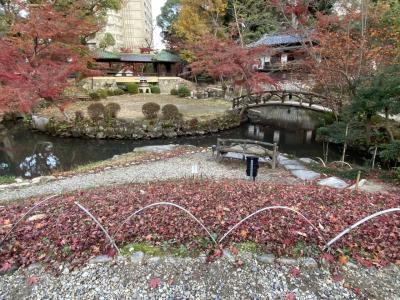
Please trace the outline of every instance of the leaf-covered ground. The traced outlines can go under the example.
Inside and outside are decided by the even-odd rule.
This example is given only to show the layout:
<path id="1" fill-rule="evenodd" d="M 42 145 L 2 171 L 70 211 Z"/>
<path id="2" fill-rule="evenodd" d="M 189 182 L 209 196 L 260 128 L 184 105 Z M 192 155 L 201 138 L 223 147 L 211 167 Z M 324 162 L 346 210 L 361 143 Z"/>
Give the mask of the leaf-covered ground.
<path id="1" fill-rule="evenodd" d="M 91 211 L 115 238 L 119 247 L 134 242 L 146 242 L 160 245 L 166 241 L 173 242 L 177 245 L 184 245 L 189 249 L 205 250 L 211 246 L 204 230 L 184 213 L 173 207 L 161 207 L 153 208 L 131 219 L 117 235 L 116 232 L 121 223 L 134 211 L 152 203 L 163 201 L 173 202 L 186 208 L 203 222 L 210 231 L 220 237 L 241 219 L 261 208 L 274 205 L 288 206 L 302 213 L 318 228 L 319 233 L 305 221 L 292 212 L 277 210 L 263 213 L 243 224 L 224 241 L 224 247 L 235 242 L 254 241 L 261 245 L 264 251 L 272 252 L 278 255 L 313 256 L 321 255 L 321 247 L 345 228 L 368 215 L 389 208 L 400 207 L 400 196 L 358 193 L 311 186 L 298 186 L 270 185 L 266 183 L 253 183 L 246 181 L 225 181 L 192 180 L 186 181 L 140 184 L 84 191 L 56 198 L 30 215 L 39 216 L 37 221 L 23 221 L 0 248 L 0 266 L 6 262 L 26 265 L 38 261 L 53 263 L 63 261 L 79 264 L 94 256 L 111 252 L 111 248 L 100 229 L 73 203 L 77 201 Z M 392 214 L 378 218 L 360 227 L 348 235 L 333 247 L 341 256 L 351 257 L 367 265 L 373 264 L 400 263 L 400 214 Z M 41 198 L 12 204 L 0 210 L 0 241 L 14 223 Z"/>

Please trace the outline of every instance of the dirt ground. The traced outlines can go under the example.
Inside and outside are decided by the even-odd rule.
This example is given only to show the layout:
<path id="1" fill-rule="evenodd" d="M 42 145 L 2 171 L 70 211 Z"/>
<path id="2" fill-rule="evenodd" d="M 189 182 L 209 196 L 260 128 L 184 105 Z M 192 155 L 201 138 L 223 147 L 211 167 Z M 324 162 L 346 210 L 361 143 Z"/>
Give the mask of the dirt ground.
<path id="1" fill-rule="evenodd" d="M 190 119 L 195 117 L 201 120 L 205 120 L 216 116 L 222 114 L 227 110 L 231 108 L 231 103 L 225 100 L 211 99 L 200 100 L 181 98 L 170 95 L 158 95 L 139 94 L 135 95 L 125 95 L 109 97 L 106 100 L 99 101 L 105 105 L 111 102 L 118 103 L 121 107 L 118 117 L 122 119 L 131 120 L 138 120 L 143 119 L 142 108 L 143 104 L 150 102 L 158 103 L 161 107 L 167 104 L 175 104 L 183 115 L 185 119 Z M 86 111 L 87 107 L 94 102 L 92 101 L 79 101 L 69 105 L 65 112 L 73 119 L 75 111 L 79 110 L 87 114 Z M 38 115 L 49 117 L 62 117 L 61 113 L 54 107 L 50 107 L 40 111 Z"/>

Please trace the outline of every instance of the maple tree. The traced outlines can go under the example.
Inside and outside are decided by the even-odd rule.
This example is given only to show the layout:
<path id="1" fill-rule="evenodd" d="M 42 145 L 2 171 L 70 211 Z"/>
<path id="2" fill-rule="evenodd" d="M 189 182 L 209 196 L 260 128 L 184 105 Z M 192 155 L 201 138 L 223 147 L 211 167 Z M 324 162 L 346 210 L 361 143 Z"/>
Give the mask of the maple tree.
<path id="1" fill-rule="evenodd" d="M 44 99 L 58 106 L 62 111 L 69 100 L 62 97 L 62 93 L 73 81 L 70 77 L 74 74 L 89 74 L 88 63 L 91 59 L 87 50 L 81 43 L 81 37 L 96 30 L 97 25 L 86 21 L 77 7 L 71 5 L 68 10 L 57 10 L 53 4 L 46 3 L 41 5 L 31 5 L 21 8 L 26 12 L 26 16 L 17 19 L 11 27 L 9 33 L 0 39 L 0 46 L 2 50 L 0 54 L 0 109 L 4 111 L 17 110 L 24 112 L 29 112 L 34 104 L 40 100 Z M 78 0 L 75 5 L 80 5 Z"/>
<path id="2" fill-rule="evenodd" d="M 221 39 L 211 35 L 206 35 L 197 43 L 193 45 L 190 49 L 196 57 L 196 60 L 190 65 L 194 74 L 198 74 L 205 73 L 218 80 L 222 79 L 230 81 L 236 87 L 240 87 L 245 89 L 248 95 L 258 91 L 262 90 L 264 85 L 272 85 L 276 83 L 269 75 L 257 71 L 256 67 L 259 63 L 259 58 L 267 52 L 268 48 L 263 46 L 246 48 L 239 45 L 234 41 L 229 39 Z"/>
<path id="3" fill-rule="evenodd" d="M 340 113 L 344 105 L 348 104 L 356 97 L 357 89 L 363 77 L 371 76 L 379 70 L 394 62 L 395 53 L 390 34 L 385 28 L 381 28 L 381 19 L 382 13 L 378 9 L 368 14 L 368 25 L 363 25 L 366 17 L 361 12 L 355 11 L 348 12 L 345 16 L 326 16 L 322 15 L 318 16 L 318 23 L 315 31 L 312 35 L 312 39 L 318 41 L 318 46 L 309 48 L 310 54 L 310 58 L 308 62 L 308 71 L 312 74 L 316 84 L 323 89 L 323 93 L 331 99 L 330 107 L 336 112 Z"/>

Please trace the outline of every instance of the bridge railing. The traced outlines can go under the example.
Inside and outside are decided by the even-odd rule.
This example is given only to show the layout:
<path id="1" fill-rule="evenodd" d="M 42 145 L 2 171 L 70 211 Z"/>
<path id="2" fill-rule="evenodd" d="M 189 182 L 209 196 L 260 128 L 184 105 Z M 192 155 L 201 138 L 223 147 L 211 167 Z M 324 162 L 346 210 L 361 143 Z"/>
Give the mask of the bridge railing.
<path id="1" fill-rule="evenodd" d="M 277 165 L 277 159 L 279 154 L 278 150 L 279 148 L 277 143 L 270 143 L 252 140 L 240 139 L 218 139 L 216 148 L 217 160 L 221 159 L 223 154 L 230 152 L 242 154 L 244 159 L 245 155 L 246 156 L 270 157 L 271 161 L 267 162 L 271 165 L 272 169 L 275 169 Z M 259 149 L 253 149 L 254 146 L 259 146 Z"/>
<path id="2" fill-rule="evenodd" d="M 232 101 L 232 105 L 233 109 L 241 108 L 245 106 L 253 106 L 258 105 L 265 104 L 269 102 L 279 102 L 283 104 L 289 102 L 294 102 L 299 103 L 300 106 L 307 105 L 310 107 L 313 105 L 323 104 L 327 99 L 327 98 L 321 95 L 314 93 L 310 92 L 292 91 L 279 91 L 273 90 L 271 91 L 264 91 L 260 93 L 256 93 L 235 98 Z"/>

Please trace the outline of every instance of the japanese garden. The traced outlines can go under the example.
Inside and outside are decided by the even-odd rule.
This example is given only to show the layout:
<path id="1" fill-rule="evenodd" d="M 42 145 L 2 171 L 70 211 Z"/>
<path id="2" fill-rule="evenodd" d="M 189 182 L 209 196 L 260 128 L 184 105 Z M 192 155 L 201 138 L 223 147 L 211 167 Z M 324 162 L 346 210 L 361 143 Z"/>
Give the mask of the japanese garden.
<path id="1" fill-rule="evenodd" d="M 32 1 L 4 0 L 0 5 L 0 299 L 398 299 L 400 282 L 400 3 L 395 0 L 120 0 Z"/>

